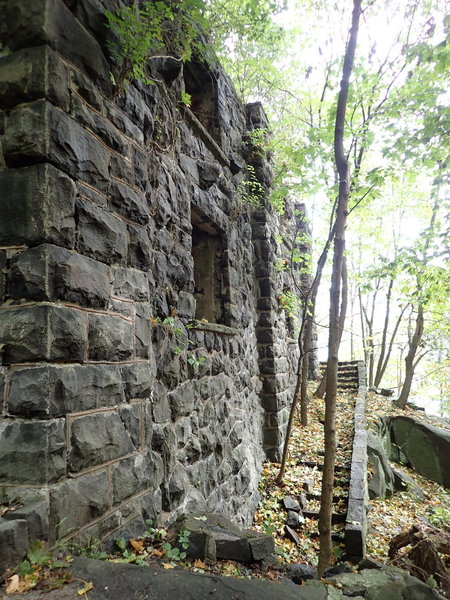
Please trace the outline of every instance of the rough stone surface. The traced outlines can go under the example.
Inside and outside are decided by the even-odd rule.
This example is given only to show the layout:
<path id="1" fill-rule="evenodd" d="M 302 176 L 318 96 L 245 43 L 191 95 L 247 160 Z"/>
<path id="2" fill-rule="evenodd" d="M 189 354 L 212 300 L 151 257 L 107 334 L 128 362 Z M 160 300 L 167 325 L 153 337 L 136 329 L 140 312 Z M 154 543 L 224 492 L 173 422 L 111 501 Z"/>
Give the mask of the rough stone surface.
<path id="1" fill-rule="evenodd" d="M 48 421 L 40 421 L 8 420 L 0 420 L 0 483 L 6 483 L 43 484 L 50 483 L 62 478 L 66 472 L 66 464 L 65 459 L 66 451 L 65 424 L 63 419 Z"/>
<path id="2" fill-rule="evenodd" d="M 409 466 L 422 475 L 450 489 L 450 471 L 448 467 L 448 458 L 450 454 L 450 431 L 425 423 L 418 418 L 405 416 L 397 416 L 390 419 L 391 443 L 401 450 L 395 458 L 395 452 L 391 450 L 393 458 Z"/>
<path id="3" fill-rule="evenodd" d="M 274 237 L 293 227 L 293 211 L 281 219 L 265 201 L 257 210 L 237 201 L 247 167 L 253 160 L 244 143 L 248 130 L 268 126 L 260 104 L 242 108 L 230 83 L 220 68 L 198 65 L 200 81 L 215 81 L 214 93 L 209 85 L 202 87 L 200 101 L 216 115 L 212 127 L 188 110 L 177 112 L 181 90 L 186 89 L 191 66 L 171 65 L 166 61 L 150 61 L 155 86 L 130 85 L 123 93 L 113 94 L 107 42 L 112 34 L 105 25 L 104 8 L 114 9 L 111 0 L 11 0 L 0 2 L 2 45 L 0 64 L 0 325 L 1 457 L 0 480 L 6 491 L 17 485 L 30 528 L 52 538 L 64 536 L 86 543 L 91 535 L 106 541 L 119 532 L 137 532 L 145 517 L 174 522 L 178 515 L 196 510 L 222 511 L 247 527 L 258 502 L 258 480 L 264 457 L 278 458 L 284 437 L 297 350 L 292 340 L 293 322 L 278 305 L 288 275 L 278 272 L 274 265 L 291 251 Z M 194 325 L 201 289 L 208 295 L 218 321 Z M 43 485 L 50 502 L 38 526 L 29 491 Z M 259 156 L 255 169 L 264 190 L 268 191 L 272 174 L 266 158 Z M 246 544 L 254 558 L 267 550 L 263 537 Z M 208 273 L 201 272 L 198 252 L 192 249 L 202 238 Z"/>
<path id="4" fill-rule="evenodd" d="M 27 522 L 23 519 L 19 519 L 12 521 L 7 521 L 0 518 L 0 559 L 1 571 L 3 572 L 8 568 L 15 567 L 21 561 L 27 550 L 28 546 L 28 539 Z"/>
<path id="5" fill-rule="evenodd" d="M 101 471 L 67 480 L 59 485 L 53 487 L 50 492 L 50 529 L 53 535 L 63 536 L 80 527 L 86 523 L 104 514 L 110 508 L 108 475 L 106 471 Z"/>
<path id="6" fill-rule="evenodd" d="M 272 537 L 250 530 L 242 530 L 221 514 L 209 513 L 205 514 L 182 515 L 174 525 L 173 532 L 184 531 L 190 531 L 188 553 L 189 558 L 215 561 L 219 559 L 226 559 L 247 562 L 254 560 L 261 560 L 274 552 L 274 542 Z"/>
<path id="7" fill-rule="evenodd" d="M 8 409 L 11 414 L 29 417 L 31 416 L 40 418 L 57 417 L 70 413 L 108 407 L 120 404 L 124 399 L 123 384 L 118 367 L 111 365 L 69 365 L 65 366 L 48 366 L 16 369 L 12 372 L 9 392 Z"/>
<path id="8" fill-rule="evenodd" d="M 28 504 L 21 508 L 17 508 L 13 511 L 8 511 L 2 516 L 6 520 L 24 520 L 27 525 L 28 547 L 33 541 L 38 540 L 47 539 L 49 535 L 48 508 L 48 499 L 43 499 Z"/>
<path id="9" fill-rule="evenodd" d="M 116 412 L 102 412 L 95 414 L 83 416 L 74 419 L 71 425 L 71 441 L 72 445 L 69 457 L 69 467 L 71 471 L 77 472 L 86 468 L 104 463 L 135 451 L 135 447 L 123 422 Z"/>
<path id="10" fill-rule="evenodd" d="M 110 294 L 110 276 L 108 267 L 102 263 L 82 256 L 59 247 L 48 244 L 44 244 L 15 255 L 11 261 L 9 293 L 17 300 L 24 299 L 54 301 L 60 300 L 96 308 L 103 308 L 107 305 Z"/>
<path id="11" fill-rule="evenodd" d="M 22 308 L 8 308 L 0 311 L 0 325 L 4 346 L 2 350 L 4 364 L 40 361 L 82 361 L 85 355 L 87 332 L 87 325 L 86 316 L 82 311 L 55 305 L 40 305 Z"/>
<path id="12" fill-rule="evenodd" d="M 373 470 L 368 484 L 369 494 L 371 499 L 376 497 L 385 498 L 392 496 L 394 492 L 394 475 L 388 461 L 380 440 L 374 432 L 368 430 L 367 439 L 368 461 L 371 465 Z"/>
<path id="13" fill-rule="evenodd" d="M 75 232 L 75 199 L 76 189 L 74 183 L 61 171 L 49 164 L 44 163 L 20 168 L 0 171 L 0 187 L 2 191 L 0 198 L 0 210 L 2 217 L 0 224 L 0 244 L 5 245 L 11 245 L 32 244 L 48 242 L 65 246 L 69 248 L 73 247 Z"/>
<path id="14" fill-rule="evenodd" d="M 307 564 L 297 563 L 287 564 L 286 571 L 287 575 L 291 578 L 294 583 L 301 585 L 305 581 L 313 579 L 317 576 L 317 572 L 315 568 Z"/>

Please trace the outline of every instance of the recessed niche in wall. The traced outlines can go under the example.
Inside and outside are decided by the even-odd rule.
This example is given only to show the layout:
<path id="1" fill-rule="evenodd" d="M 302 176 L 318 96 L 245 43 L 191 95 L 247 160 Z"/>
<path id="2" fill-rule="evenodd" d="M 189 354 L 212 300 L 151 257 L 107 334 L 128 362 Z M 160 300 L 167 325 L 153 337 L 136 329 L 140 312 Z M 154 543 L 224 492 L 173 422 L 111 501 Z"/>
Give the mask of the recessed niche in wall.
<path id="1" fill-rule="evenodd" d="M 200 320 L 204 319 L 213 323 L 223 323 L 224 317 L 223 279 L 221 266 L 224 249 L 224 238 L 220 230 L 196 207 L 192 207 L 191 215 L 192 229 L 192 254 L 194 262 L 194 294 L 196 301 L 196 319 Z"/>
<path id="2" fill-rule="evenodd" d="M 184 76 L 185 90 L 191 97 L 190 109 L 207 131 L 216 141 L 220 141 L 220 135 L 217 111 L 217 95 L 214 77 L 214 74 L 210 71 L 202 63 L 195 61 L 184 64 Z"/>

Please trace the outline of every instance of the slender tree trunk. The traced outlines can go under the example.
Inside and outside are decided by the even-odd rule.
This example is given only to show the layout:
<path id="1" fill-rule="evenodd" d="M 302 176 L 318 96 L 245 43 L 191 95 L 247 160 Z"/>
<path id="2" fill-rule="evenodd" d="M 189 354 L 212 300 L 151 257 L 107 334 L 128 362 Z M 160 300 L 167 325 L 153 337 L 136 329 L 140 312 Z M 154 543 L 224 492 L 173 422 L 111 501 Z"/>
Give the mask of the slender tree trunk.
<path id="1" fill-rule="evenodd" d="M 400 315 L 397 319 L 394 329 L 391 335 L 390 340 L 384 359 L 383 363 L 380 369 L 377 368 L 377 371 L 374 384 L 377 388 L 381 382 L 390 359 L 392 352 L 393 345 L 397 334 L 398 329 L 402 320 L 405 310 L 406 312 L 407 304 L 401 311 Z"/>
<path id="2" fill-rule="evenodd" d="M 415 322 L 414 331 L 409 343 L 408 353 L 405 359 L 405 376 L 401 392 L 399 397 L 397 403 L 400 408 L 405 408 L 410 392 L 415 370 L 418 364 L 428 351 L 416 355 L 423 337 L 424 323 L 425 299 L 420 299 L 418 307 L 417 316 Z M 437 195 L 432 211 L 428 234 L 425 239 L 425 243 L 423 251 L 422 260 L 424 264 L 427 259 L 427 253 L 438 212 L 439 206 L 439 201 Z M 423 277 L 420 273 L 417 276 L 417 290 L 422 292 L 424 284 Z"/>
<path id="3" fill-rule="evenodd" d="M 416 319 L 414 332 L 410 342 L 407 356 L 405 358 L 405 375 L 401 392 L 396 404 L 401 408 L 405 408 L 408 400 L 414 375 L 415 369 L 421 357 L 417 361 L 416 357 L 417 351 L 422 338 L 424 326 L 424 310 L 422 305 L 419 305 L 417 317 Z"/>
<path id="4" fill-rule="evenodd" d="M 363 351 L 364 361 L 367 366 L 367 359 L 368 359 L 366 343 L 366 335 L 365 328 L 363 311 L 362 296 L 360 288 L 358 290 L 358 295 L 360 311 L 360 315 L 361 335 Z"/>
<path id="5" fill-rule="evenodd" d="M 378 387 L 381 379 L 382 373 L 381 373 L 386 351 L 387 335 L 390 317 L 390 304 L 394 280 L 392 277 L 390 280 L 386 297 L 386 305 L 385 316 L 382 334 L 382 338 L 380 348 L 374 380 L 374 386 Z"/>
<path id="6" fill-rule="evenodd" d="M 339 315 L 338 336 L 337 344 L 340 345 L 344 328 L 348 302 L 348 274 L 345 254 L 343 258 L 342 279 L 342 295 Z M 314 393 L 315 397 L 320 399 L 324 397 L 326 391 L 327 371 L 327 367 L 325 369 L 318 387 Z"/>
<path id="7" fill-rule="evenodd" d="M 300 402 L 301 412 L 301 425 L 305 428 L 308 424 L 308 403 L 307 388 L 309 365 L 309 358 L 312 347 L 313 319 L 312 321 L 312 315 L 307 317 L 304 336 L 304 351 L 302 359 L 301 372 Z"/>
<path id="8" fill-rule="evenodd" d="M 322 478 L 321 503 L 319 515 L 319 552 L 318 573 L 320 577 L 333 561 L 331 533 L 332 501 L 333 493 L 336 444 L 335 426 L 338 354 L 340 338 L 339 328 L 340 324 L 341 284 L 343 270 L 345 239 L 345 230 L 348 208 L 349 186 L 349 174 L 348 163 L 344 149 L 344 128 L 350 78 L 353 67 L 361 9 L 361 0 L 353 0 L 352 22 L 349 39 L 345 54 L 341 84 L 338 100 L 335 127 L 334 149 L 336 165 L 339 176 L 339 197 L 336 218 L 332 277 L 330 293 L 330 319 L 327 370 L 327 380 L 325 400 L 325 423 L 324 427 L 325 441 L 324 468 Z"/>

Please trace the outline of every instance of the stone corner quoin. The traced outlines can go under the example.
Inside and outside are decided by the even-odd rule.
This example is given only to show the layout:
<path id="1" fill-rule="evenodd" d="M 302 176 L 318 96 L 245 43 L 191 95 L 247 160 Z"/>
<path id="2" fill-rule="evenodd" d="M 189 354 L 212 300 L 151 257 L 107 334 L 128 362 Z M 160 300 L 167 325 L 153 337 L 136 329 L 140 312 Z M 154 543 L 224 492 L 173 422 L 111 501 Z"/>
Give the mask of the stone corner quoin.
<path id="1" fill-rule="evenodd" d="M 100 3 L 65 3 L 60 0 L 8 1 L 0 8 L 4 22 L 0 68 L 0 372 L 0 492 L 2 503 L 19 502 L 24 507 L 0 520 L 0 562 L 10 567 L 21 559 L 30 539 L 105 539 L 141 530 L 145 519 L 164 515 L 172 522 L 182 511 L 203 510 L 225 513 L 241 525 L 249 525 L 258 499 L 258 480 L 263 458 L 279 459 L 293 382 L 296 346 L 288 343 L 294 325 L 277 303 L 287 276 L 274 268 L 286 249 L 274 237 L 289 230 L 295 217 L 279 217 L 266 203 L 251 209 L 238 200 L 249 163 L 266 191 L 272 178 L 270 164 L 243 144 L 248 129 L 268 126 L 260 104 L 242 107 L 224 71 L 193 62 L 173 73 L 164 61 L 153 64 L 161 84 L 146 87 L 135 83 L 125 93 L 113 95 L 105 22 Z M 176 111 L 182 90 L 188 90 L 202 110 Z M 195 319 L 218 326 L 187 327 Z"/>

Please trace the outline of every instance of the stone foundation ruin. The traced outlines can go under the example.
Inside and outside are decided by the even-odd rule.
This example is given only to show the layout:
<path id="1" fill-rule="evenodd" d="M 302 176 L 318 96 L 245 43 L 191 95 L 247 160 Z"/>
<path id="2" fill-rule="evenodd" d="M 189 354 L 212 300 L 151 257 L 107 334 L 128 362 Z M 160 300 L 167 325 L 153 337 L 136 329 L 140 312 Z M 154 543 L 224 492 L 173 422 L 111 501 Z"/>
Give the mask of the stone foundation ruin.
<path id="1" fill-rule="evenodd" d="M 32 539 L 89 541 L 124 536 L 142 528 L 145 518 L 175 519 L 181 512 L 195 509 L 221 512 L 248 526 L 258 499 L 258 480 L 263 458 L 278 459 L 293 387 L 297 348 L 291 322 L 278 303 L 287 278 L 275 265 L 290 249 L 277 241 L 276 234 L 293 229 L 294 213 L 279 218 L 266 202 L 255 209 L 245 203 L 246 165 L 252 165 L 264 190 L 270 189 L 270 164 L 246 142 L 246 131 L 268 126 L 259 103 L 243 108 L 222 69 L 195 63 L 183 66 L 163 59 L 154 61 L 155 86 L 131 85 L 127 91 L 115 97 L 110 77 L 104 9 L 114 7 L 111 0 L 1 0 L 0 115 L 0 388 L 3 401 L 0 422 L 0 498 L 4 509 L 0 524 L 0 553 L 5 567 L 18 561 Z M 182 89 L 196 97 L 194 110 L 179 105 Z"/>

